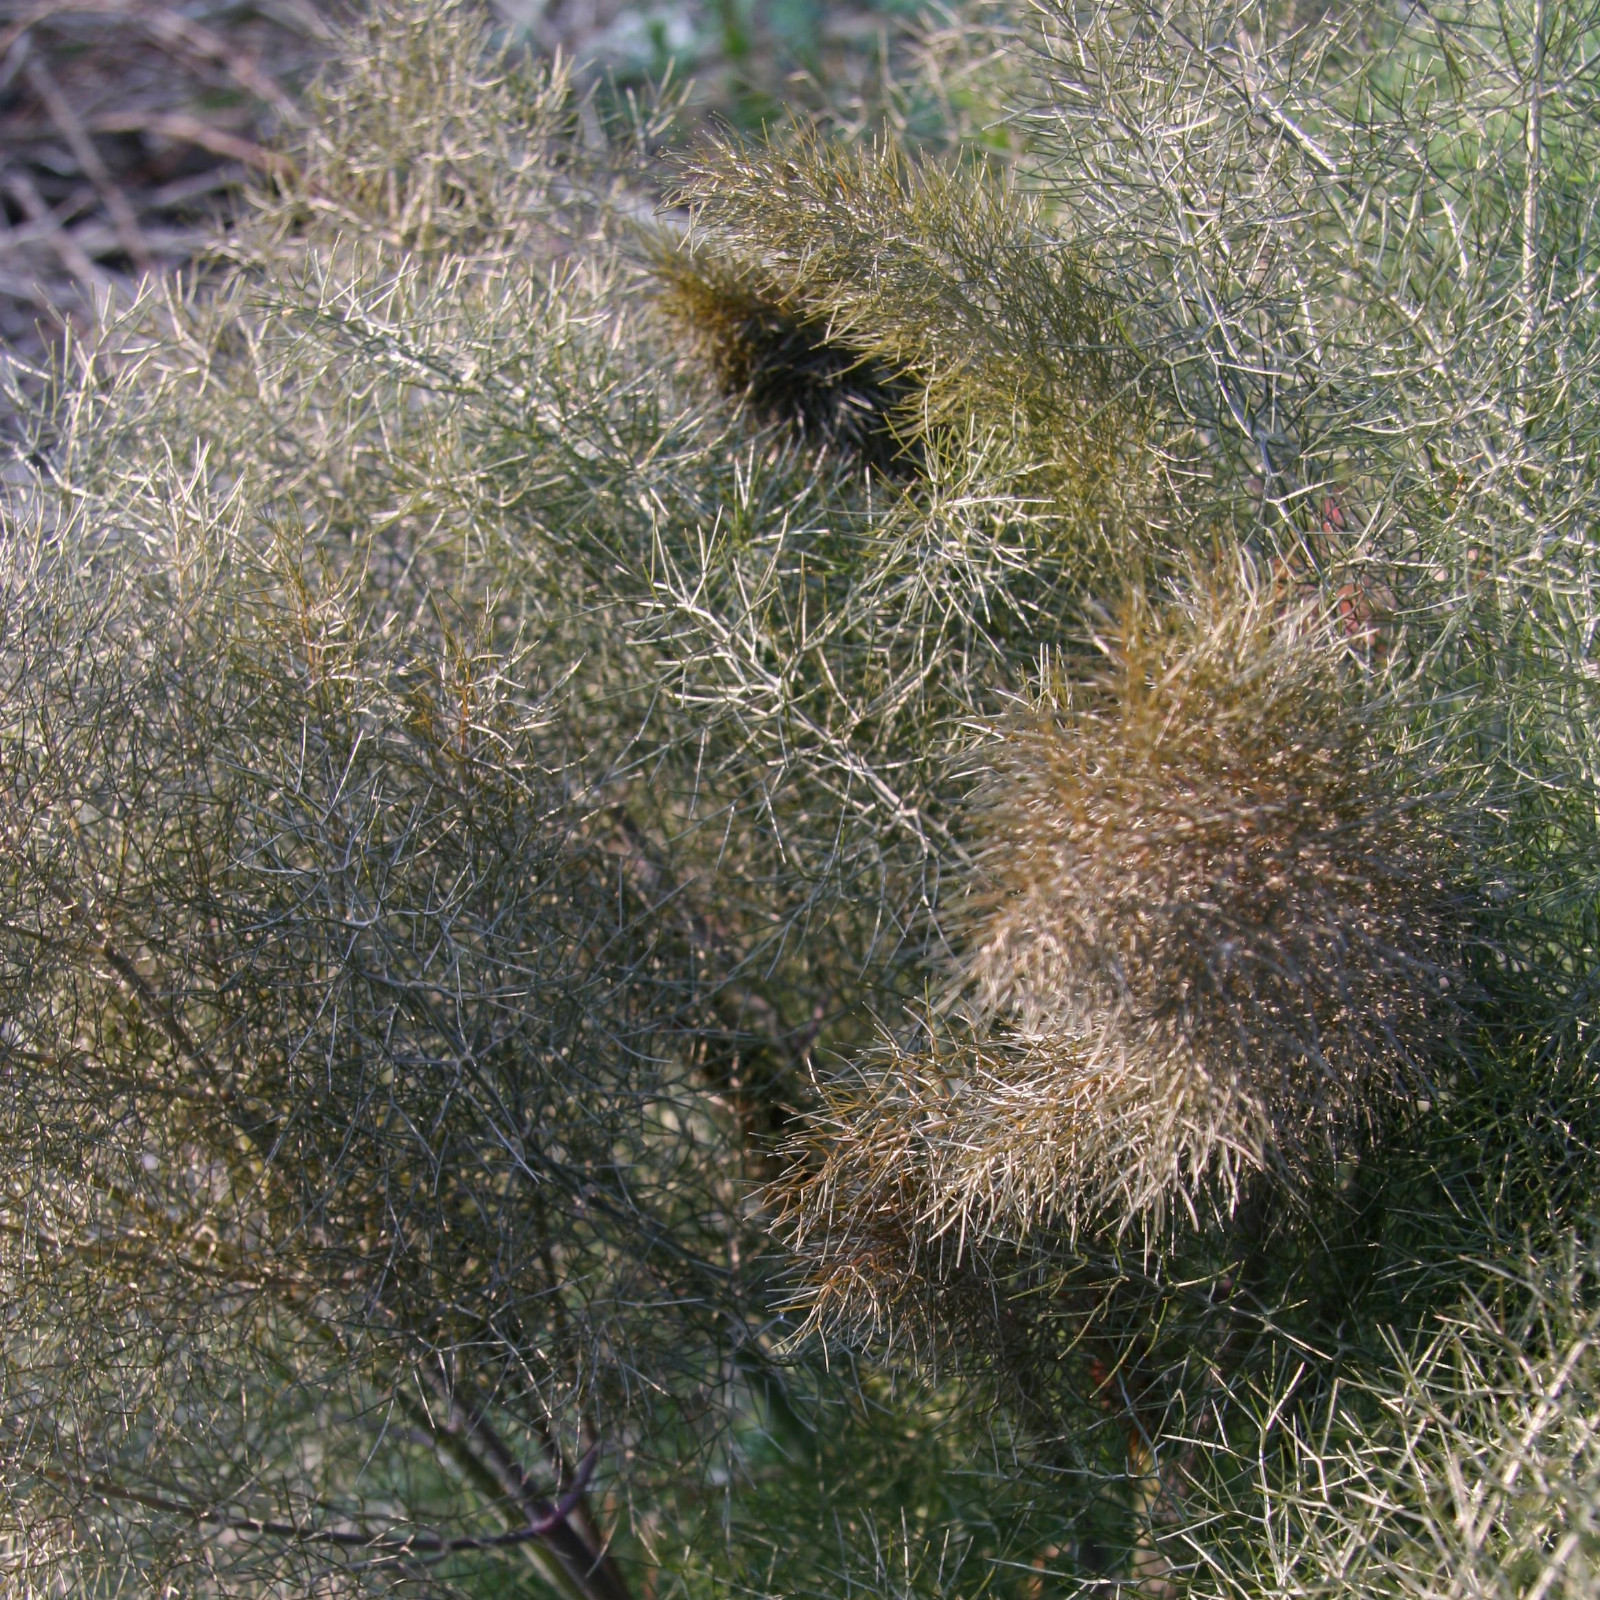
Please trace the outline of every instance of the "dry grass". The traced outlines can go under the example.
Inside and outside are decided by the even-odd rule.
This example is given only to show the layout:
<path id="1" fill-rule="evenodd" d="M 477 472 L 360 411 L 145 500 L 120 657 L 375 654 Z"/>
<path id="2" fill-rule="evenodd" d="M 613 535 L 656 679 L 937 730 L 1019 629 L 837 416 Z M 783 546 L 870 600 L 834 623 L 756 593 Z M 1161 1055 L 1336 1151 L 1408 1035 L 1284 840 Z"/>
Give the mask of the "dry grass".
<path id="1" fill-rule="evenodd" d="M 81 330 L 92 322 L 96 306 L 129 304 L 142 274 L 185 267 L 209 245 L 218 216 L 234 209 L 246 178 L 268 179 L 285 168 L 277 143 L 300 122 L 299 91 L 332 45 L 327 9 L 303 0 L 257 7 L 210 3 L 179 8 L 124 0 L 82 0 L 75 4 L 26 4 L 0 7 L 0 337 L 13 352 L 35 360 L 58 338 L 64 319 Z"/>

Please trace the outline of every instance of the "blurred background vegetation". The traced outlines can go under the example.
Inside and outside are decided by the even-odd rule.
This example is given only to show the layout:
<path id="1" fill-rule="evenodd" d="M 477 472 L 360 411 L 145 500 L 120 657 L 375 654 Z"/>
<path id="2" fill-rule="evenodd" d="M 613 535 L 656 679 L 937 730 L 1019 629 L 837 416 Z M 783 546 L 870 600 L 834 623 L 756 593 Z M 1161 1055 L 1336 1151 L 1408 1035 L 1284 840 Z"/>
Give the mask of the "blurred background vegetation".
<path id="1" fill-rule="evenodd" d="M 248 177 L 273 171 L 273 143 L 297 125 L 299 99 L 332 48 L 331 24 L 349 14 L 334 0 L 194 0 L 165 5 L 135 0 L 97 0 L 79 5 L 7 0 L 0 7 L 0 344 L 26 355 L 40 352 L 39 334 L 64 314 L 81 318 L 107 292 L 128 299 L 140 272 L 189 267 Z M 611 96 L 650 94 L 668 82 L 688 91 L 689 123 L 708 118 L 748 133 L 797 111 L 881 107 L 915 77 L 905 71 L 910 40 L 938 11 L 932 0 L 705 0 L 641 5 L 602 0 L 497 0 L 502 43 L 574 62 L 578 82 L 600 82 Z"/>

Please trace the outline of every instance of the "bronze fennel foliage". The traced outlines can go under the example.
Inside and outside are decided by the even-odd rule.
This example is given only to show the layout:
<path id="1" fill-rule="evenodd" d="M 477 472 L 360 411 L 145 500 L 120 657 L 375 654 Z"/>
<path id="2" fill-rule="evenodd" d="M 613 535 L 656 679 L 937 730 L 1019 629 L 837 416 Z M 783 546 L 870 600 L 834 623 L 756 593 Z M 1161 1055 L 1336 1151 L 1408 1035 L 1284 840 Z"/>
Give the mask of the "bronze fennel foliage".
<path id="1" fill-rule="evenodd" d="M 204 288 L 153 290 L 15 410 L 0 586 L 0 1555 L 15 1593 L 341 1594 L 1062 1593 L 1582 1593 L 1594 1570 L 1592 1326 L 1595 486 L 1593 16 L 1581 8 L 1351 9 L 1310 23 L 1265 5 L 1109 3 L 976 18 L 928 46 L 922 96 L 998 83 L 1014 116 L 1004 140 L 938 154 L 837 126 L 710 141 L 662 175 L 648 116 L 602 147 L 563 73 L 495 52 L 465 6 L 394 0 L 351 28 L 288 174 L 226 242 Z"/>

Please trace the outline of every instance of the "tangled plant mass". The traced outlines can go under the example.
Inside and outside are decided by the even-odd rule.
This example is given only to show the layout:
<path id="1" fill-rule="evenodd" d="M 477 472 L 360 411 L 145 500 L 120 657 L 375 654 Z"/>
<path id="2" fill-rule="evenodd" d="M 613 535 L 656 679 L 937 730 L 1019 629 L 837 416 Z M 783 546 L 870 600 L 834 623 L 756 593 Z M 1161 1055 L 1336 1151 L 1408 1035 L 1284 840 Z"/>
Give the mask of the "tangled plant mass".
<path id="1" fill-rule="evenodd" d="M 699 139 L 658 109 L 519 52 L 466 0 L 372 0 L 210 275 L 109 315 L 57 374 L 9 368 L 0 539 L 0 1586 L 8 1594 L 343 1600 L 844 1600 L 1167 1600 L 1578 1600 L 1600 1572 L 1594 1241 L 1600 1216 L 1600 674 L 1600 363 L 1595 0 L 1307 8 L 1253 0 L 992 7 L 923 36 L 914 77 L 806 127 Z"/>
<path id="2" fill-rule="evenodd" d="M 897 432 L 915 419 L 916 385 L 910 378 L 835 333 L 827 316 L 804 306 L 758 272 L 721 261 L 699 259 L 695 248 L 678 243 L 657 253 L 662 310 L 698 361 L 708 368 L 725 395 L 743 403 L 756 418 L 793 428 L 810 442 L 881 471 L 904 472 L 913 466 L 917 452 Z"/>

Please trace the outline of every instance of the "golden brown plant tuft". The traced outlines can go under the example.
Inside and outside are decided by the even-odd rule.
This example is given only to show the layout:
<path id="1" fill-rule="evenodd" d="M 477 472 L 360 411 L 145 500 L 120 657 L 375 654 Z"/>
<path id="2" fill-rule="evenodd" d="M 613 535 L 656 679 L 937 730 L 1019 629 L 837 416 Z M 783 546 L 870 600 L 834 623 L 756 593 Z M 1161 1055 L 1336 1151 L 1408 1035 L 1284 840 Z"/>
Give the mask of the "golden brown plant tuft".
<path id="1" fill-rule="evenodd" d="M 819 1085 L 821 1104 L 792 1150 L 794 1164 L 772 1193 L 777 1226 L 801 1266 L 807 1323 L 859 1342 L 886 1338 L 931 1355 L 963 1324 L 988 1324 L 983 1337 L 991 1344 L 996 1331 L 995 1254 L 1025 1229 L 1028 1215 L 1057 1208 L 1036 1191 L 1041 1178 L 1053 1193 L 1066 1175 L 1050 1156 L 1059 1146 L 1045 1125 L 1059 1120 L 1057 1107 L 1009 1079 L 1011 1063 L 983 1052 L 905 1051 L 890 1042 L 863 1069 Z M 1002 1211 L 1011 1227 L 996 1229 Z"/>
<path id="2" fill-rule="evenodd" d="M 915 1049 L 890 1042 L 855 1073 L 827 1085 L 778 1198 L 781 1226 L 804 1264 L 813 1319 L 852 1334 L 926 1323 L 924 1301 L 946 1316 L 993 1250 L 1021 1242 L 1035 1227 L 1153 1232 L 1168 1218 L 1230 1214 L 1250 1172 L 1293 1175 L 1315 1157 L 1346 1155 L 1378 1117 L 1424 1088 L 1459 1011 L 1462 913 L 1452 870 L 1458 847 L 1449 807 L 1406 789 L 1405 764 L 1380 752 L 1361 713 L 1357 662 L 1334 614 L 1290 604 L 1244 565 L 1163 606 L 1133 592 L 1095 640 L 1104 665 L 1090 674 L 1051 670 L 1036 696 L 988 730 L 984 775 L 970 806 L 977 872 L 954 931 L 964 952 L 945 1021 L 927 1023 Z"/>
<path id="3" fill-rule="evenodd" d="M 1447 806 L 1412 791 L 1417 777 L 1377 749 L 1355 702 L 1355 663 L 1333 620 L 1308 607 L 1290 607 L 1245 564 L 1165 607 L 1133 593 L 1098 641 L 1105 667 L 1082 683 L 1055 673 L 1032 704 L 998 725 L 972 815 L 982 845 L 965 923 L 964 995 L 981 1026 L 1000 1030 L 1026 1065 L 1020 1077 L 1049 1090 L 1052 1129 L 1067 1143 L 1091 1204 L 1111 1204 L 1124 1219 L 1160 1213 L 1174 1199 L 1193 1212 L 1204 1193 L 1230 1209 L 1245 1171 L 1295 1167 L 1317 1150 L 1338 1153 L 1387 1105 L 1422 1086 L 1450 1028 L 1460 990 L 1458 917 Z"/>

